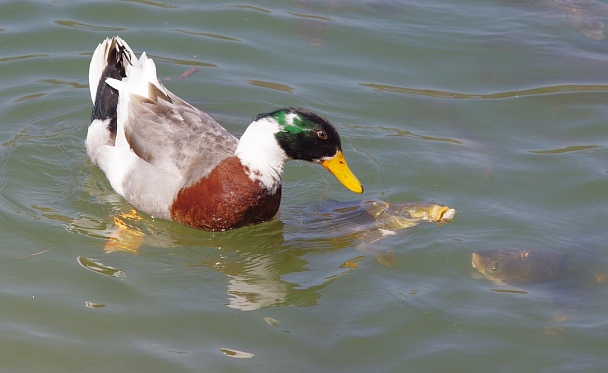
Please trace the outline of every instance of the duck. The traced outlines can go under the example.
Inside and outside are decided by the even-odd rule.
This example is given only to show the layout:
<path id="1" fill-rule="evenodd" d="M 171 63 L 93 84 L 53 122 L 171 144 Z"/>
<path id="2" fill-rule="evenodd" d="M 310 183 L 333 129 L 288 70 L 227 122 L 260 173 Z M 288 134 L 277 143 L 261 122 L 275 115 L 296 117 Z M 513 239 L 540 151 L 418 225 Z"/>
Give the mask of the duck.
<path id="1" fill-rule="evenodd" d="M 89 71 L 89 84 L 93 106 L 85 144 L 87 154 L 93 164 L 103 171 L 115 192 L 122 196 L 132 207 L 155 218 L 171 220 L 192 227 L 209 231 L 223 231 L 261 223 L 274 219 L 279 210 L 282 188 L 282 175 L 285 163 L 291 160 L 300 160 L 320 164 L 337 178 L 346 188 L 355 193 L 363 193 L 363 187 L 346 162 L 337 130 L 329 120 L 307 109 L 296 107 L 285 107 L 256 115 L 238 140 L 208 114 L 186 102 L 167 89 L 157 78 L 155 62 L 143 52 L 138 59 L 125 41 L 117 36 L 106 39 L 98 45 L 92 56 Z"/>

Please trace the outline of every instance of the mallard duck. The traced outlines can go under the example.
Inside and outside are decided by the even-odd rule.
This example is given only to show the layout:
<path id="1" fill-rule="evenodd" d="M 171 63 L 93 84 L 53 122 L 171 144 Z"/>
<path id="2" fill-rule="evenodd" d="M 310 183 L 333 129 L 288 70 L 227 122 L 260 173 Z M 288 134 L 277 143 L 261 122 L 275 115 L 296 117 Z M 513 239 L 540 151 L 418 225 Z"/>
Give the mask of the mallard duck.
<path id="1" fill-rule="evenodd" d="M 101 42 L 93 54 L 88 75 L 93 106 L 86 142 L 86 149 L 91 161 L 103 170 L 114 190 L 135 208 L 158 218 L 168 219 L 200 229 L 214 231 L 233 229 L 270 220 L 277 214 L 280 205 L 283 166 L 288 160 L 302 160 L 320 164 L 328 170 L 347 188 L 356 193 L 363 193 L 361 184 L 349 168 L 342 153 L 340 137 L 335 127 L 326 119 L 306 109 L 289 107 L 257 115 L 239 140 L 208 115 L 187 103 L 172 93 L 158 81 L 154 62 L 143 53 L 138 59 L 125 41 L 116 36 Z"/>

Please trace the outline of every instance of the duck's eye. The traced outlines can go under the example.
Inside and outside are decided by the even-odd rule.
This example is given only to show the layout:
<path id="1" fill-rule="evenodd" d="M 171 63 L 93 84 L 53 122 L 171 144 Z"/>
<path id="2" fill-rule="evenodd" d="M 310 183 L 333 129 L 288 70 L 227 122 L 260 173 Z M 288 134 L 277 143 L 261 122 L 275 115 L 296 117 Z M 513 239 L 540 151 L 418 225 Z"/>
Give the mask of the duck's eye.
<path id="1" fill-rule="evenodd" d="M 327 133 L 323 131 L 317 131 L 316 133 L 319 139 L 324 140 L 326 140 L 328 137 Z"/>

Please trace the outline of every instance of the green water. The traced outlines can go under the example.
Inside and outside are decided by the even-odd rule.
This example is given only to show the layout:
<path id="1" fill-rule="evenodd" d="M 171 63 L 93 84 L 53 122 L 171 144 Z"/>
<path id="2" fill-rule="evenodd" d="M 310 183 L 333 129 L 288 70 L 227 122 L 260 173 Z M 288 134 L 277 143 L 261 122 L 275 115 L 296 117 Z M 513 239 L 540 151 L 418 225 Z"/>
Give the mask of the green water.
<path id="1" fill-rule="evenodd" d="M 586 294 L 569 319 L 554 323 L 556 294 L 499 292 L 496 285 L 472 276 L 470 252 L 484 247 L 503 246 L 568 250 L 584 236 L 606 257 L 608 190 L 608 75 L 607 40 L 594 40 L 573 26 L 563 1 L 483 1 L 467 0 L 363 1 L 165 2 L 139 1 L 4 1 L 0 8 L 0 371 L 5 372 L 330 372 L 574 372 L 608 371 L 608 286 L 601 284 L 580 290 Z M 254 115 L 282 106 L 304 106 L 329 118 L 339 129 L 347 162 L 366 188 L 362 197 L 349 192 L 319 166 L 293 162 L 285 167 L 282 210 L 278 221 L 226 233 L 205 233 L 148 217 L 127 222 L 143 234 L 138 252 L 107 252 L 104 248 L 117 229 L 113 218 L 131 209 L 111 188 L 102 172 L 90 163 L 83 149 L 91 108 L 88 80 L 89 59 L 98 42 L 119 33 L 138 54 L 145 50 L 157 63 L 158 75 L 170 90 L 205 111 L 239 136 Z M 302 226 L 322 200 L 348 201 L 359 198 L 443 203 L 459 210 L 455 221 L 445 225 L 423 224 L 382 240 L 381 250 L 394 253 L 394 267 L 385 267 L 371 254 L 356 249 L 360 242 L 347 230 L 320 231 Z M 606 1 L 580 2 L 601 20 Z M 198 69 L 184 79 L 179 76 L 192 68 Z"/>

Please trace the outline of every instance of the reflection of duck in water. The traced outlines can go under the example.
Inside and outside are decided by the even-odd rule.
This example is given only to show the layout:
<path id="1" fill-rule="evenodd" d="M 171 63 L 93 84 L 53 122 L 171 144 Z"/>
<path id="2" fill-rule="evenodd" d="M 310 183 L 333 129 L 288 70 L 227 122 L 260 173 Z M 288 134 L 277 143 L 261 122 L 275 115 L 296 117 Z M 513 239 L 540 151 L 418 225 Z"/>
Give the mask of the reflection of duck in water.
<path id="1" fill-rule="evenodd" d="M 362 186 L 349 169 L 343 156 L 339 134 L 329 121 L 307 110 L 298 108 L 286 108 L 258 115 L 238 140 L 209 116 L 183 101 L 168 90 L 157 80 L 155 63 L 143 53 L 139 60 L 125 42 L 118 37 L 106 39 L 94 52 L 90 65 L 89 78 L 91 95 L 94 105 L 86 141 L 87 152 L 93 162 L 103 170 L 115 191 L 134 207 L 155 217 L 172 220 L 200 229 L 218 231 L 236 228 L 272 220 L 278 211 L 281 197 L 282 173 L 285 162 L 292 160 L 302 160 L 321 164 L 332 173 L 352 192 L 362 193 Z"/>
<path id="2" fill-rule="evenodd" d="M 391 203 L 380 200 L 346 202 L 324 201 L 298 208 L 292 207 L 283 210 L 280 220 L 246 228 L 213 235 L 170 223 L 160 224 L 145 217 L 140 217 L 136 211 L 114 217 L 116 228 L 111 234 L 106 246 L 106 251 L 129 251 L 137 254 L 140 245 L 169 247 L 186 246 L 209 248 L 194 265 L 212 269 L 227 276 L 228 307 L 244 310 L 250 310 L 287 305 L 308 306 L 315 305 L 321 296 L 319 292 L 341 276 L 357 267 L 362 254 L 351 249 L 355 247 L 374 256 L 382 263 L 388 266 L 393 265 L 393 255 L 379 249 L 378 241 L 426 221 L 441 223 L 452 220 L 456 211 L 441 205 L 422 203 Z M 110 234 L 109 230 L 104 226 L 92 230 L 90 221 L 75 221 L 68 229 L 95 237 Z M 308 259 L 311 254 L 317 259 L 324 257 L 316 262 Z"/>
<path id="3" fill-rule="evenodd" d="M 296 304 L 303 306 L 315 304 L 320 295 L 317 293 L 343 274 L 357 267 L 356 260 L 358 255 L 344 263 L 338 268 L 331 269 L 331 274 L 320 275 L 313 273 L 306 275 L 301 272 L 309 265 L 302 257 L 308 253 L 322 251 L 331 252 L 355 244 L 358 249 L 375 256 L 378 261 L 387 266 L 394 265 L 393 253 L 382 252 L 375 243 L 404 229 L 413 227 L 425 221 L 441 223 L 452 221 L 456 211 L 449 207 L 428 203 L 391 203 L 379 200 L 345 202 L 328 201 L 303 207 L 296 216 L 304 216 L 304 221 L 298 221 L 292 226 L 286 221 L 288 233 L 283 233 L 284 242 L 281 246 L 281 254 L 263 255 L 251 255 L 251 248 L 241 266 L 241 271 L 230 271 L 230 280 L 228 293 L 231 297 L 228 306 L 232 308 L 247 310 L 286 304 Z M 306 278 L 306 284 L 295 284 L 287 281 L 292 273 L 280 274 L 280 262 L 289 263 L 288 268 L 299 273 L 299 278 Z M 226 273 L 227 263 L 223 262 L 221 271 Z M 297 262 L 302 265 L 294 267 Z"/>

